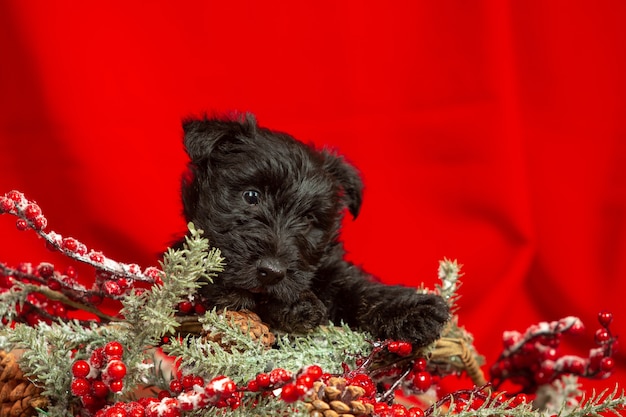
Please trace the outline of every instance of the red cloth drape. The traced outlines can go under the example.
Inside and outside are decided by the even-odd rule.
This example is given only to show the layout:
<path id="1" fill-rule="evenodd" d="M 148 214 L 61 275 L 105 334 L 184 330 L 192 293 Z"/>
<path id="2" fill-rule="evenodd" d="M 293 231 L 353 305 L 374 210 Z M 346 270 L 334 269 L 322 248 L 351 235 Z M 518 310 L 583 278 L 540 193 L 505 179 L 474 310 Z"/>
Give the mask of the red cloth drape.
<path id="1" fill-rule="evenodd" d="M 457 258 L 465 269 L 459 322 L 474 334 L 479 351 L 492 362 L 500 351 L 503 330 L 523 330 L 533 322 L 577 315 L 588 325 L 586 335 L 567 344 L 572 353 L 583 354 L 592 346 L 597 312 L 607 308 L 615 313 L 614 332 L 626 334 L 626 311 L 622 304 L 626 288 L 626 75 L 626 2 L 516 1 L 410 1 L 388 3 L 351 1 L 285 2 L 203 1 L 171 2 L 0 2 L 0 193 L 17 188 L 41 205 L 53 230 L 75 237 L 121 261 L 154 266 L 162 250 L 184 229 L 177 187 L 186 162 L 181 140 L 180 118 L 193 114 L 236 109 L 255 112 L 262 125 L 289 132 L 303 140 L 338 149 L 361 170 L 367 187 L 361 216 L 346 224 L 344 237 L 350 258 L 390 283 L 434 286 L 439 258 Z M 11 263 L 55 259 L 32 234 L 15 231 L 13 219 L 0 217 L 0 260 Z M 625 356 L 618 356 L 617 380 L 624 379 Z M 616 378 L 593 386 L 612 386 Z"/>

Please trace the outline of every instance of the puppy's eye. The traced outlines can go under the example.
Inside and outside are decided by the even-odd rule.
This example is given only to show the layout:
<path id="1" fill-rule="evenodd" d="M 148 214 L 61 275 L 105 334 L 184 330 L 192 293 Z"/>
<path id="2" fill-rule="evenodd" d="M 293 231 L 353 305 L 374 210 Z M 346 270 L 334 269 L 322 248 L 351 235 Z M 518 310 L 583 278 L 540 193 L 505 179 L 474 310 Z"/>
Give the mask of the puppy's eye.
<path id="1" fill-rule="evenodd" d="M 248 191 L 244 191 L 243 196 L 242 194 L 243 199 L 247 204 L 252 205 L 258 205 L 260 202 L 261 197 L 260 192 L 259 192 L 255 190 L 246 190 Z"/>

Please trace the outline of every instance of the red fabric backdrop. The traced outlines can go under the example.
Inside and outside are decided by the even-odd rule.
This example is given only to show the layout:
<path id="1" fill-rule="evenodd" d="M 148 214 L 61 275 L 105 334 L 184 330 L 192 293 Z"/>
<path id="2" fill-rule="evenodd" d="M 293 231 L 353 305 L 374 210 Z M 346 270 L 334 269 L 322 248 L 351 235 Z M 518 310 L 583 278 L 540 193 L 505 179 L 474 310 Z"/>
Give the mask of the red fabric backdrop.
<path id="1" fill-rule="evenodd" d="M 177 186 L 186 161 L 181 141 L 180 119 L 191 114 L 236 109 L 255 112 L 262 125 L 290 132 L 305 141 L 336 148 L 361 169 L 366 185 L 364 205 L 358 221 L 347 223 L 344 236 L 350 258 L 390 283 L 434 285 L 439 258 L 457 258 L 464 266 L 460 321 L 474 334 L 478 348 L 491 363 L 500 351 L 502 330 L 523 330 L 532 323 L 576 314 L 587 324 L 587 334 L 567 345 L 573 353 L 583 354 L 592 346 L 597 312 L 605 308 L 615 313 L 614 331 L 626 335 L 626 313 L 623 300 L 626 287 L 626 66 L 625 1 L 576 2 L 566 1 L 405 1 L 388 3 L 352 1 L 284 2 L 202 1 L 176 2 L 0 2 L 0 193 L 17 188 L 41 205 L 53 230 L 75 237 L 121 261 L 152 265 L 171 240 L 184 229 Z M 0 217 L 0 260 L 8 262 L 55 260 L 33 234 L 15 231 L 13 218 Z M 625 356 L 619 356 L 617 380 L 624 380 Z"/>

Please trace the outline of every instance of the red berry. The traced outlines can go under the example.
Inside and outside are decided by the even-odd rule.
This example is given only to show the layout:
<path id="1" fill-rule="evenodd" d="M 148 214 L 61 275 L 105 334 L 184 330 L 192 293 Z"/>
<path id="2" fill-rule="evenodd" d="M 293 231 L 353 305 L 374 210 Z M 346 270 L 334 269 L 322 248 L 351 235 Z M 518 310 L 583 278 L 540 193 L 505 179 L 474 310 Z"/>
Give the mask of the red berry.
<path id="1" fill-rule="evenodd" d="M 127 413 L 125 409 L 119 406 L 113 406 L 108 408 L 105 412 L 105 417 L 127 417 Z"/>
<path id="2" fill-rule="evenodd" d="M 203 378 L 199 376 L 195 376 L 193 379 L 193 383 L 194 387 L 196 385 L 202 387 L 203 387 L 205 382 Z"/>
<path id="3" fill-rule="evenodd" d="M 568 364 L 567 369 L 570 372 L 576 375 L 581 375 L 584 373 L 586 365 L 585 364 L 582 360 L 576 360 L 573 360 Z"/>
<path id="4" fill-rule="evenodd" d="M 76 396 L 84 396 L 84 395 L 89 393 L 91 387 L 89 382 L 87 379 L 80 377 L 82 378 L 75 378 L 72 380 L 71 387 L 71 392 Z"/>
<path id="5" fill-rule="evenodd" d="M 376 387 L 374 383 L 368 375 L 362 374 L 357 374 L 352 378 L 348 381 L 350 385 L 356 385 L 362 387 L 365 391 L 364 397 L 373 397 L 376 393 Z"/>
<path id="6" fill-rule="evenodd" d="M 605 344 L 609 342 L 611 338 L 610 332 L 607 330 L 603 328 L 597 330 L 595 334 L 595 338 L 596 344 L 601 345 Z"/>
<path id="7" fill-rule="evenodd" d="M 294 384 L 288 384 L 284 386 L 283 385 L 280 396 L 282 400 L 288 403 L 291 403 L 296 401 L 299 397 L 296 387 Z"/>
<path id="8" fill-rule="evenodd" d="M 393 341 L 389 343 L 388 348 L 389 352 L 395 353 L 400 356 L 409 356 L 412 351 L 412 346 L 410 343 L 403 341 Z"/>
<path id="9" fill-rule="evenodd" d="M 412 407 L 408 410 L 409 416 L 410 417 L 424 417 L 424 412 L 421 408 L 417 407 Z"/>
<path id="10" fill-rule="evenodd" d="M 276 368 L 271 371 L 269 375 L 270 381 L 272 384 L 276 384 L 282 382 L 287 382 L 291 380 L 291 373 L 281 368 Z"/>
<path id="11" fill-rule="evenodd" d="M 600 361 L 600 366 L 601 370 L 607 372 L 612 371 L 615 365 L 615 362 L 613 358 L 609 357 L 605 357 Z"/>
<path id="12" fill-rule="evenodd" d="M 193 304 L 189 301 L 185 300 L 187 301 L 183 301 L 178 304 L 178 309 L 180 313 L 184 314 L 188 314 L 192 312 L 193 308 Z"/>
<path id="13" fill-rule="evenodd" d="M 16 222 L 16 228 L 21 231 L 27 230 L 29 226 L 27 221 L 23 219 L 17 219 Z"/>
<path id="14" fill-rule="evenodd" d="M 46 281 L 48 288 L 49 288 L 54 291 L 58 291 L 61 290 L 62 286 L 61 282 L 60 282 L 56 279 L 51 277 Z"/>
<path id="15" fill-rule="evenodd" d="M 62 248 L 71 252 L 75 252 L 78 247 L 78 241 L 73 238 L 69 237 L 63 239 L 61 244 Z"/>
<path id="16" fill-rule="evenodd" d="M 312 388 L 315 381 L 310 375 L 306 374 L 299 376 L 296 380 L 296 385 L 301 385 L 307 388 L 307 389 Z"/>
<path id="17" fill-rule="evenodd" d="M 186 375 L 182 378 L 181 382 L 184 389 L 188 390 L 192 388 L 194 384 L 194 376 L 190 374 L 191 375 Z"/>
<path id="18" fill-rule="evenodd" d="M 384 415 L 390 412 L 390 406 L 385 403 L 377 403 L 375 404 L 374 405 L 374 415 Z"/>
<path id="19" fill-rule="evenodd" d="M 413 366 L 413 370 L 418 372 L 422 371 L 426 371 L 428 363 L 426 358 L 419 358 L 414 361 Z"/>
<path id="20" fill-rule="evenodd" d="M 42 211 L 38 205 L 34 203 L 29 203 L 24 210 L 24 214 L 27 219 L 32 220 L 41 215 Z"/>
<path id="21" fill-rule="evenodd" d="M 130 402 L 129 404 L 128 402 L 126 409 L 127 409 L 128 417 L 145 417 L 145 407 L 143 406 L 138 402 Z"/>
<path id="22" fill-rule="evenodd" d="M 20 192 L 15 190 L 11 190 L 13 191 L 9 191 L 5 196 L 10 199 L 17 203 L 23 202 L 21 201 L 24 200 L 24 196 L 23 193 Z"/>
<path id="23" fill-rule="evenodd" d="M 122 295 L 123 291 L 119 284 L 116 281 L 108 280 L 102 284 L 103 291 L 107 294 L 113 296 L 117 296 Z"/>
<path id="24" fill-rule="evenodd" d="M 323 371 L 321 367 L 317 365 L 310 365 L 305 369 L 305 373 L 310 376 L 313 380 L 317 380 L 321 378 Z"/>
<path id="25" fill-rule="evenodd" d="M 15 208 L 15 204 L 14 201 L 6 197 L 2 197 L 1 199 L 0 197 L 0 213 L 9 212 L 10 212 Z"/>
<path id="26" fill-rule="evenodd" d="M 33 226 L 35 230 L 44 230 L 47 226 L 47 219 L 43 216 L 39 216 L 32 220 Z"/>
<path id="27" fill-rule="evenodd" d="M 413 379 L 413 384 L 418 390 L 422 391 L 426 391 L 431 387 L 432 383 L 432 378 L 430 374 L 431 373 L 426 372 L 422 371 L 424 372 L 420 372 L 416 373 Z"/>
<path id="28" fill-rule="evenodd" d="M 408 411 L 404 405 L 395 403 L 397 404 L 391 404 L 391 412 L 393 417 L 404 417 L 409 415 Z"/>
<path id="29" fill-rule="evenodd" d="M 89 259 L 96 263 L 100 263 L 100 264 L 104 263 L 104 255 L 100 252 L 91 251 L 89 254 Z"/>
<path id="30" fill-rule="evenodd" d="M 233 394 L 237 389 L 236 383 L 229 378 L 224 376 L 217 376 L 210 381 L 205 390 L 208 390 L 207 394 L 208 393 L 212 392 L 221 394 L 223 396 L 227 396 Z"/>
<path id="31" fill-rule="evenodd" d="M 77 360 L 72 366 L 72 375 L 75 377 L 88 377 L 86 376 L 90 374 L 91 368 L 88 362 L 84 360 Z"/>
<path id="32" fill-rule="evenodd" d="M 46 279 L 52 277 L 54 272 L 54 265 L 51 264 L 46 262 L 42 262 L 37 268 L 37 271 L 40 277 Z"/>
<path id="33" fill-rule="evenodd" d="M 109 393 L 109 389 L 103 381 L 99 380 L 94 380 L 92 383 L 92 391 L 94 396 L 100 398 L 105 398 Z"/>
<path id="34" fill-rule="evenodd" d="M 607 311 L 603 311 L 598 314 L 598 319 L 600 323 L 603 327 L 608 327 L 611 323 L 613 319 L 613 316 L 611 312 Z"/>
<path id="35" fill-rule="evenodd" d="M 251 392 L 255 392 L 259 391 L 259 385 L 256 379 L 254 380 L 250 380 L 247 385 L 246 388 L 247 390 Z"/>
<path id="36" fill-rule="evenodd" d="M 199 315 L 201 315 L 205 313 L 206 311 L 206 307 L 203 305 L 199 303 L 196 303 L 194 306 L 194 312 Z"/>
<path id="37" fill-rule="evenodd" d="M 177 394 L 183 391 L 183 385 L 181 381 L 177 379 L 174 379 L 169 383 L 170 391 L 176 394 Z"/>
<path id="38" fill-rule="evenodd" d="M 110 379 L 114 381 L 121 380 L 126 376 L 127 371 L 126 366 L 122 361 L 118 360 L 112 360 L 108 365 L 105 371 L 105 373 Z"/>
<path id="39" fill-rule="evenodd" d="M 113 393 L 121 392 L 123 388 L 123 380 L 114 380 L 109 383 L 109 388 Z"/>
<path id="40" fill-rule="evenodd" d="M 582 335 L 584 332 L 584 325 L 581 320 L 577 319 L 571 327 L 569 328 L 568 333 L 574 335 Z"/>
<path id="41" fill-rule="evenodd" d="M 106 344 L 104 348 L 104 352 L 108 357 L 110 359 L 114 359 L 112 358 L 118 359 L 122 357 L 124 349 L 121 343 L 117 341 L 111 341 Z"/>
<path id="42" fill-rule="evenodd" d="M 268 387 L 271 383 L 269 375 L 265 373 L 259 373 L 256 377 L 256 381 L 258 384 L 260 388 L 264 388 Z"/>

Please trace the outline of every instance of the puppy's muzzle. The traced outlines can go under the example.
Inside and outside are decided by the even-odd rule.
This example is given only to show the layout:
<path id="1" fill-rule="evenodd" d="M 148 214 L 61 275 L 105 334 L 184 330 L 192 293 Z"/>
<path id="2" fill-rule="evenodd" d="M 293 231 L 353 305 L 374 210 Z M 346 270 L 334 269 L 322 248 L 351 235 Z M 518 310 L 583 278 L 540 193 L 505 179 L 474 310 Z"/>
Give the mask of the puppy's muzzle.
<path id="1" fill-rule="evenodd" d="M 257 279 L 264 285 L 271 285 L 275 284 L 279 282 L 285 277 L 286 273 L 286 267 L 280 260 L 273 258 L 263 258 L 258 262 L 257 267 Z"/>

